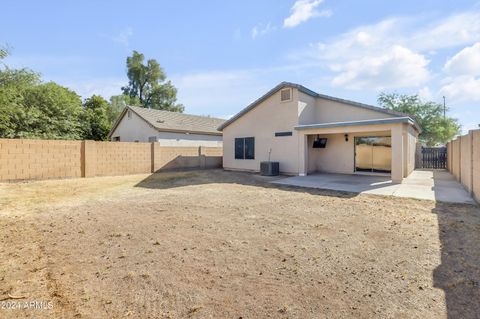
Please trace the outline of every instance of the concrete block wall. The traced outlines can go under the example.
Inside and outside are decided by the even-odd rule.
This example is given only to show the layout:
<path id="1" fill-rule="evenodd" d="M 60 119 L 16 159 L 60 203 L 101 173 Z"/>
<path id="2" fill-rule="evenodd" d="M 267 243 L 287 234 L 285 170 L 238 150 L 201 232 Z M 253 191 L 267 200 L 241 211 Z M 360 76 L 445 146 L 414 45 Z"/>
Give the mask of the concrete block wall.
<path id="1" fill-rule="evenodd" d="M 122 175 L 148 173 L 171 169 L 196 168 L 222 168 L 222 147 L 163 147 L 158 143 L 101 142 L 87 141 L 39 140 L 15 139 L 0 139 L 0 181 L 87 177 Z"/>
<path id="2" fill-rule="evenodd" d="M 210 168 L 223 167 L 223 152 L 222 148 L 218 147 L 217 148 L 209 147 L 201 147 L 200 150 L 201 158 L 203 161 L 202 168 Z"/>
<path id="3" fill-rule="evenodd" d="M 472 135 L 472 188 L 472 192 L 474 197 L 476 201 L 480 203 L 480 130 L 471 131 Z"/>
<path id="4" fill-rule="evenodd" d="M 160 154 L 155 156 L 155 161 L 159 163 L 160 169 L 167 169 L 190 168 L 200 168 L 200 147 L 172 147 L 168 146 L 166 147 L 161 147 Z"/>
<path id="5" fill-rule="evenodd" d="M 147 173 L 151 173 L 151 143 L 119 142 L 115 143 L 109 142 L 95 142 L 96 153 L 94 165 L 96 168 L 96 176 L 102 176 L 123 175 Z"/>
<path id="6" fill-rule="evenodd" d="M 480 130 L 472 130 L 468 134 L 461 136 L 447 144 L 448 152 L 448 169 L 454 176 L 477 201 L 480 201 Z"/>
<path id="7" fill-rule="evenodd" d="M 53 141 L 22 139 L 0 139 L 0 180 L 23 180 L 36 179 L 81 177 L 81 152 L 82 142 L 78 141 Z"/>

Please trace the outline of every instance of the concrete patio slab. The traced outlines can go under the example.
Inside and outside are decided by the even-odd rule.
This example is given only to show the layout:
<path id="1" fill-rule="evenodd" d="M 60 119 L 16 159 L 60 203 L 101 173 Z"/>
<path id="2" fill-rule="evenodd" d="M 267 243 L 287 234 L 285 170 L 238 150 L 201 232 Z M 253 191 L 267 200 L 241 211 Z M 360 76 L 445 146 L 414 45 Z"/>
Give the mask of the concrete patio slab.
<path id="1" fill-rule="evenodd" d="M 415 170 L 409 177 L 405 178 L 402 184 L 393 183 L 389 177 L 383 176 L 353 175 L 322 173 L 305 176 L 298 176 L 285 178 L 273 181 L 272 183 L 285 185 L 343 191 L 358 193 L 362 193 L 394 196 L 457 203 L 475 204 L 475 202 L 461 184 L 457 182 L 451 174 L 444 170 Z"/>

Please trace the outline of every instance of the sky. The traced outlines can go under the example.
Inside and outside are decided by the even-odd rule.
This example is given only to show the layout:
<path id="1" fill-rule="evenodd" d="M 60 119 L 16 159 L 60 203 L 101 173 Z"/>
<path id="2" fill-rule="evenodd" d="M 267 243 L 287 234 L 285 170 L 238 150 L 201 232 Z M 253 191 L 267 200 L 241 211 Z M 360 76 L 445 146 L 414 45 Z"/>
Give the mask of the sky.
<path id="1" fill-rule="evenodd" d="M 27 67 L 41 73 L 45 81 L 54 81 L 75 91 L 84 98 L 98 93 L 106 98 L 121 93 L 121 87 L 127 84 L 125 60 L 135 50 L 157 60 L 178 90 L 178 101 L 185 105 L 185 113 L 229 118 L 282 81 L 296 82 L 320 93 L 376 105 L 379 92 L 394 92 L 420 95 L 422 99 L 442 103 L 445 95 L 449 116 L 458 118 L 464 131 L 478 127 L 480 123 L 480 1 L 412 0 L 395 1 L 375 0 L 321 0 L 165 1 L 21 1 L 3 0 L 0 24 L 0 44 L 8 45 L 11 55 L 4 61 L 11 67 Z"/>

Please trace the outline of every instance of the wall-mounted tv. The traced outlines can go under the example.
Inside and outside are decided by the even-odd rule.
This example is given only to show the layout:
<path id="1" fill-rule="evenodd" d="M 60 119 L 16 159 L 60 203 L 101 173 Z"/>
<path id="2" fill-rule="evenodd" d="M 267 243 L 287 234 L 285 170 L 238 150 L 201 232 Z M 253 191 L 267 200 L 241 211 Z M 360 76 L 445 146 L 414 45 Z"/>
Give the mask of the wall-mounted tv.
<path id="1" fill-rule="evenodd" d="M 313 148 L 326 148 L 327 140 L 327 138 L 318 138 L 318 137 L 314 140 L 313 144 Z"/>

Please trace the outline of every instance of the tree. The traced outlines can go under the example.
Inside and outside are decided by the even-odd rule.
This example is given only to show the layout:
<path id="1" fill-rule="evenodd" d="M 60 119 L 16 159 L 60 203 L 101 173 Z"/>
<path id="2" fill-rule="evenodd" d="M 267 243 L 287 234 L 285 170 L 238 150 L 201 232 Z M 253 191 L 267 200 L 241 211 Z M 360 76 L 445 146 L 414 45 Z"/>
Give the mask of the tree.
<path id="1" fill-rule="evenodd" d="M 429 146 L 435 146 L 440 144 L 444 144 L 451 140 L 456 135 L 460 133 L 460 125 L 457 120 L 452 118 L 443 116 L 443 105 L 438 103 L 429 101 L 425 102 L 420 99 L 418 95 L 407 95 L 395 93 L 388 93 L 382 92 L 378 98 L 378 103 L 384 108 L 408 114 L 412 116 L 422 128 L 422 132 L 419 136 L 419 140 Z"/>
<path id="2" fill-rule="evenodd" d="M 139 105 L 140 103 L 138 99 L 139 98 L 133 98 L 127 95 L 114 95 L 116 96 L 111 96 L 110 101 L 109 119 L 113 124 L 123 110 L 127 105 Z"/>
<path id="3" fill-rule="evenodd" d="M 90 140 L 107 140 L 108 134 L 111 128 L 112 124 L 109 115 L 111 107 L 109 103 L 102 97 L 97 95 L 93 95 L 93 96 L 85 100 L 83 104 L 83 113 L 81 116 L 83 130 L 83 134 L 82 138 Z"/>
<path id="4" fill-rule="evenodd" d="M 93 96 L 85 101 L 84 108 L 79 96 L 74 92 L 53 82 L 42 83 L 39 74 L 27 69 L 11 69 L 3 63 L 3 68 L 0 68 L 0 137 L 13 138 L 71 139 L 80 139 L 84 138 L 100 140 L 106 139 L 111 125 L 109 117 L 110 107 L 109 103 L 99 96 Z M 7 55 L 8 51 L 0 46 L 0 60 Z"/>
<path id="5" fill-rule="evenodd" d="M 9 138 L 18 137 L 19 132 L 25 129 L 23 126 L 24 124 L 22 120 L 25 116 L 24 99 L 26 92 L 34 86 L 40 84 L 40 78 L 39 74 L 27 69 L 12 70 L 5 66 L 5 70 L 0 70 L 0 137 Z"/>
<path id="6" fill-rule="evenodd" d="M 176 103 L 176 98 L 177 90 L 170 81 L 166 81 L 166 75 L 163 70 L 155 59 L 149 59 L 144 65 L 144 55 L 134 50 L 133 55 L 127 58 L 127 75 L 129 79 L 129 85 L 122 88 L 123 93 L 133 99 L 138 99 L 139 104 L 144 107 L 179 112 L 183 112 L 184 106 Z"/>
<path id="7" fill-rule="evenodd" d="M 7 57 L 8 53 L 8 50 L 6 48 L 2 47 L 0 47 L 0 59 L 2 59 L 6 57 Z"/>
<path id="8" fill-rule="evenodd" d="M 23 106 L 24 110 L 19 120 L 21 127 L 16 133 L 15 137 L 26 138 L 56 139 L 82 139 L 82 126 L 80 122 L 80 117 L 83 111 L 80 97 L 74 92 L 53 82 L 49 82 L 30 87 L 25 91 L 23 99 Z"/>

